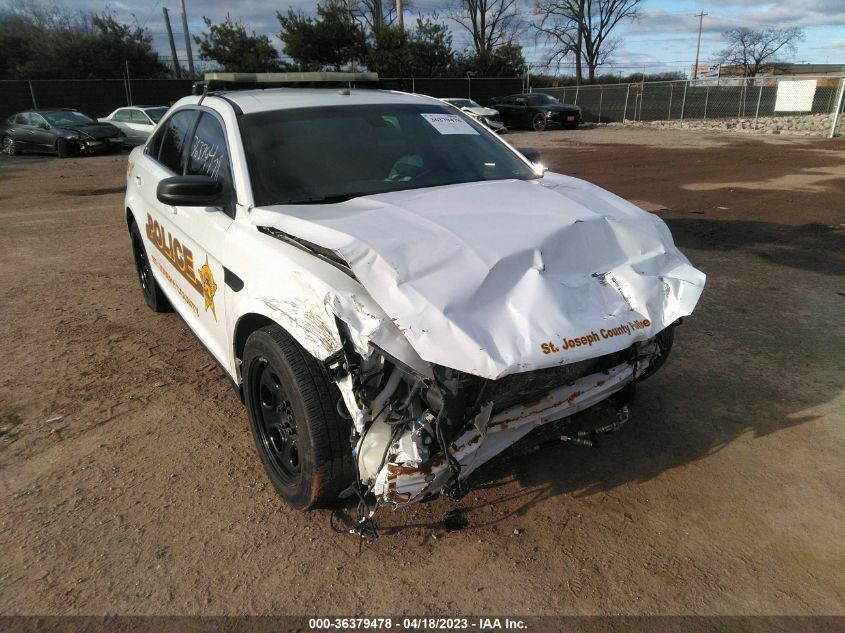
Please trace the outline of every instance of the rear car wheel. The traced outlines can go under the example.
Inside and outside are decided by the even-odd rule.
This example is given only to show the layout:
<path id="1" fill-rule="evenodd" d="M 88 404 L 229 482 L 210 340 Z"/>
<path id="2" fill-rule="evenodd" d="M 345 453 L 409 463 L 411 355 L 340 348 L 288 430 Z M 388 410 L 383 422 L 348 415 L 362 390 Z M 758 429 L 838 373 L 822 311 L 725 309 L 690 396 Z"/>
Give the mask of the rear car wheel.
<path id="1" fill-rule="evenodd" d="M 11 156 L 15 156 L 20 153 L 19 149 L 15 141 L 12 137 L 8 135 L 4 135 L 2 139 L 2 151 Z"/>
<path id="2" fill-rule="evenodd" d="M 155 312 L 172 312 L 172 306 L 154 278 L 150 264 L 137 223 L 133 222 L 130 229 L 135 266 L 144 299 L 147 305 Z"/>
<path id="3" fill-rule="evenodd" d="M 278 326 L 270 325 L 253 332 L 247 340 L 244 351 L 244 396 L 252 433 L 263 465 L 272 484 L 280 496 L 294 508 L 303 510 L 330 505 L 337 500 L 339 493 L 351 484 L 355 477 L 350 444 L 350 422 L 339 415 L 336 404 L 341 396 L 321 364 Z"/>
<path id="4" fill-rule="evenodd" d="M 536 113 L 532 119 L 532 128 L 536 131 L 543 131 L 547 128 L 548 119 L 545 113 Z"/>

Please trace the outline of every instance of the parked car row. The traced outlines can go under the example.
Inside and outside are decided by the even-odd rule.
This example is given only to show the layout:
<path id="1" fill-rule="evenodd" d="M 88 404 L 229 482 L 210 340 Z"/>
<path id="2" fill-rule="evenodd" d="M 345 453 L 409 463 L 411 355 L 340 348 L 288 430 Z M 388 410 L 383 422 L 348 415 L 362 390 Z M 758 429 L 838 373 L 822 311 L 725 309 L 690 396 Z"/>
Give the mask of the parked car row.
<path id="1" fill-rule="evenodd" d="M 117 109 L 106 117 L 95 119 L 75 109 L 65 108 L 37 109 L 16 113 L 0 124 L 0 146 L 5 154 L 14 155 L 24 152 L 37 152 L 54 153 L 62 158 L 74 155 L 115 152 L 126 146 L 135 146 L 143 143 L 148 139 L 158 122 L 167 111 L 167 107 L 138 106 Z"/>
<path id="2" fill-rule="evenodd" d="M 525 93 L 493 98 L 494 109 L 483 107 L 471 99 L 457 98 L 445 98 L 444 101 L 454 106 L 498 133 L 503 133 L 510 129 L 532 129 L 539 132 L 554 127 L 574 129 L 583 121 L 580 107 L 562 103 L 549 95 L 538 93 Z"/>

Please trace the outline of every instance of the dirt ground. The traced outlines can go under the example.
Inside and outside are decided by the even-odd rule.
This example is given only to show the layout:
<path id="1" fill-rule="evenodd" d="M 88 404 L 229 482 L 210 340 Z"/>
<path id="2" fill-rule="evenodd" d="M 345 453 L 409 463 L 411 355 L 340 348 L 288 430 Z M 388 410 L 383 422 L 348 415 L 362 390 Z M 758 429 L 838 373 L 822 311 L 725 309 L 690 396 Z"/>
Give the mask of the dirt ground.
<path id="1" fill-rule="evenodd" d="M 442 500 L 377 517 L 383 536 L 359 552 L 356 538 L 330 529 L 328 512 L 298 513 L 276 498 L 261 469 L 242 408 L 228 382 L 176 315 L 153 315 L 144 304 L 136 281 L 122 208 L 126 155 L 66 160 L 34 157 L 0 158 L 0 341 L 0 614 L 515 614 L 845 614 L 845 140 L 757 139 L 638 130 L 585 130 L 509 136 L 516 146 L 539 146 L 549 168 L 593 181 L 665 217 L 681 249 L 709 276 L 697 312 L 679 328 L 673 355 L 663 370 L 640 387 L 628 426 L 597 450 L 553 444 L 490 468 L 479 487 L 458 503 Z M 466 511 L 468 528 L 447 533 L 439 522 L 455 506 Z"/>

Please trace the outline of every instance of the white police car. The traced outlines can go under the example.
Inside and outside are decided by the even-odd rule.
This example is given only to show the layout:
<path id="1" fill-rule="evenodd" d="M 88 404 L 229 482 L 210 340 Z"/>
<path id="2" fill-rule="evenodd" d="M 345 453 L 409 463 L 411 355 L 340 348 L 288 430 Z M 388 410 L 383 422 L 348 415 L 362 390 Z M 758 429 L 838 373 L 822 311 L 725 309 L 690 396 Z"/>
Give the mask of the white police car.
<path id="1" fill-rule="evenodd" d="M 459 495 L 470 472 L 539 426 L 568 439 L 583 438 L 567 430 L 568 416 L 604 401 L 618 413 L 607 428 L 623 423 L 632 385 L 664 361 L 672 342 L 673 324 L 693 311 L 705 279 L 676 248 L 662 220 L 589 183 L 545 171 L 481 124 L 434 98 L 389 91 L 353 88 L 280 88 L 212 92 L 179 100 L 146 143 L 133 151 L 129 160 L 125 211 L 144 299 L 155 312 L 175 308 L 230 377 L 244 400 L 261 461 L 279 494 L 296 509 L 331 504 L 344 490 L 400 506 L 445 491 Z"/>

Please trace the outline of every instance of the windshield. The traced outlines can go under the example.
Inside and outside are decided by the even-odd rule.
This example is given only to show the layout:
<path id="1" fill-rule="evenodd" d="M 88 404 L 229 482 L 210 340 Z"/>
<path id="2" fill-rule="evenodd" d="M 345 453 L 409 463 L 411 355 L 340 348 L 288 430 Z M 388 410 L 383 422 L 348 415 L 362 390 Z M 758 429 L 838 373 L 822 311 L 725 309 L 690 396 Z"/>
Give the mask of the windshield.
<path id="1" fill-rule="evenodd" d="M 96 123 L 93 119 L 77 111 L 46 111 L 41 113 L 51 125 L 59 127 L 77 125 L 86 125 Z"/>
<path id="2" fill-rule="evenodd" d="M 536 93 L 531 96 L 536 103 L 549 104 L 555 104 L 560 102 L 553 97 L 549 95 L 543 94 L 538 94 Z"/>
<path id="3" fill-rule="evenodd" d="M 240 117 L 256 202 L 259 206 L 319 202 L 335 202 L 363 195 L 460 183 L 504 179 L 531 179 L 539 177 L 527 164 L 478 124 L 447 106 L 423 104 L 341 106 L 281 110 L 251 114 Z"/>
<path id="4" fill-rule="evenodd" d="M 163 107 L 158 108 L 153 108 L 145 109 L 144 111 L 147 115 L 154 123 L 158 123 L 164 115 L 165 115 L 169 108 Z"/>
<path id="5" fill-rule="evenodd" d="M 462 108 L 468 107 L 469 108 L 476 108 L 481 106 L 472 100 L 468 99 L 449 99 L 448 102 L 457 107 Z"/>

